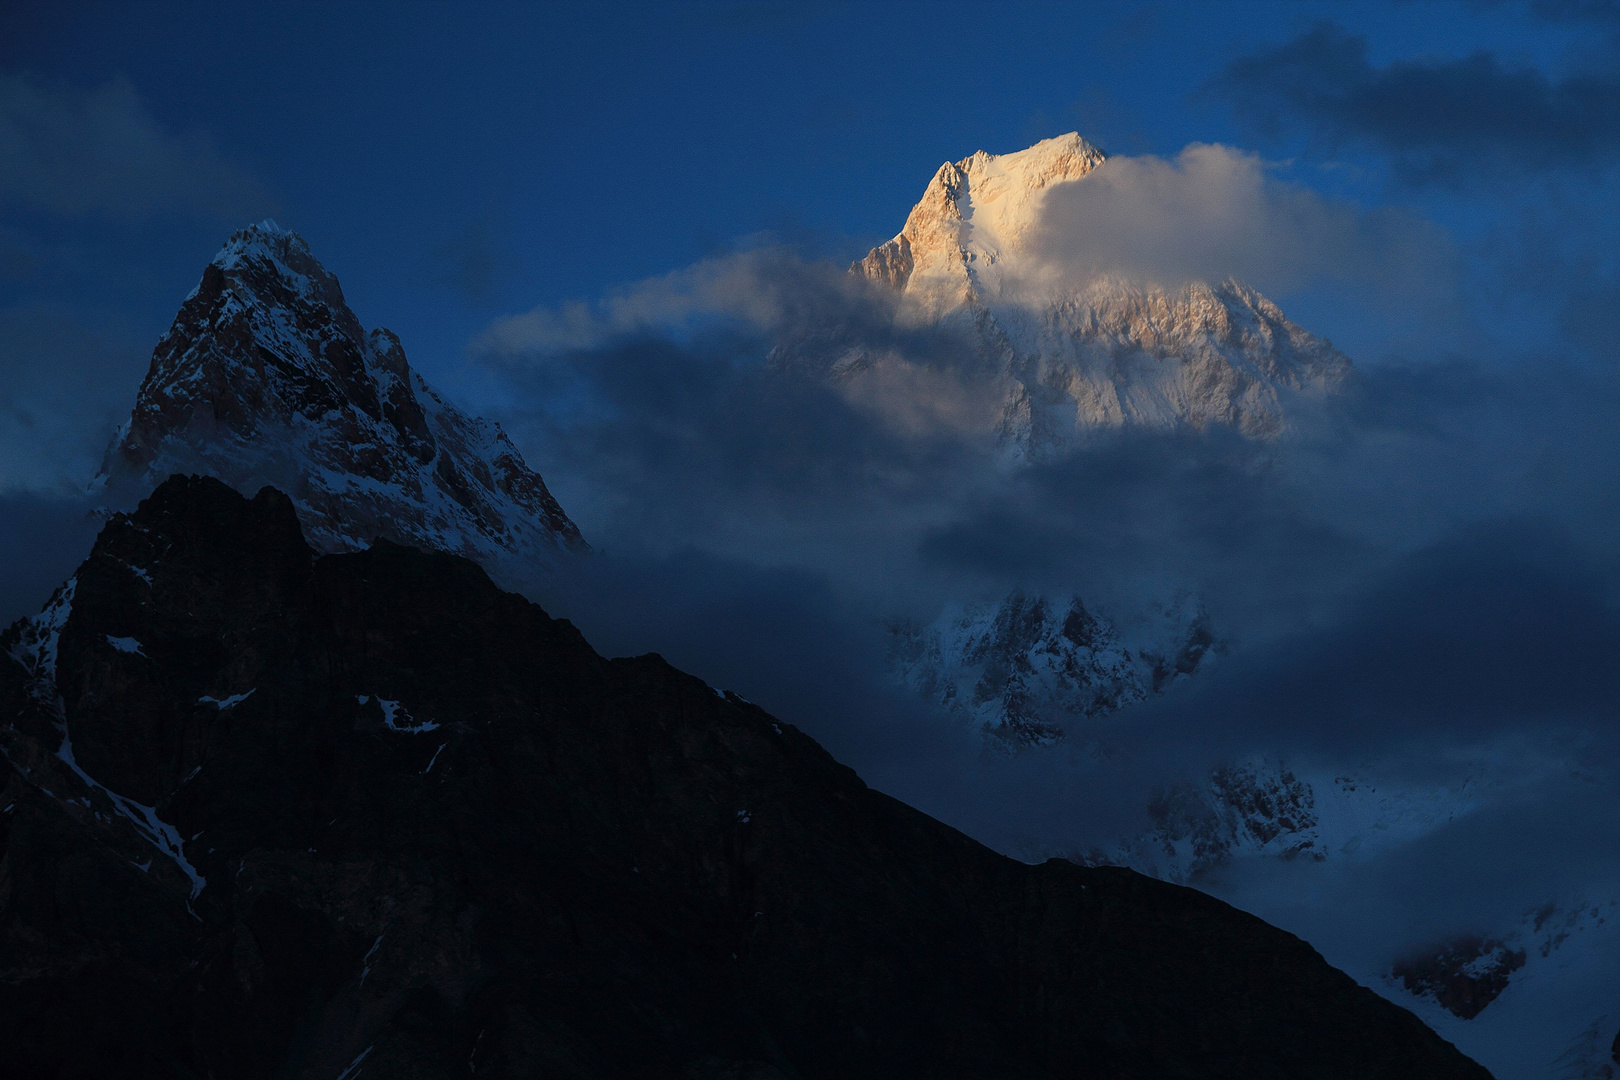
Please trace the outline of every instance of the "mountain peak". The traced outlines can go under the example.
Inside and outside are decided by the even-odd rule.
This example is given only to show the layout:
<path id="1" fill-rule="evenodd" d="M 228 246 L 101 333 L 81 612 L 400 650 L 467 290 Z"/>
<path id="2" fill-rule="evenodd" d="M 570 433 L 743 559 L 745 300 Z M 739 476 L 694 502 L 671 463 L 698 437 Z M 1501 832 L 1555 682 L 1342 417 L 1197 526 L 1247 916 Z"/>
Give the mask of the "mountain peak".
<path id="1" fill-rule="evenodd" d="M 586 549 L 579 532 L 498 426 L 466 415 L 435 393 L 409 365 L 398 337 L 383 328 L 367 332 L 345 301 L 337 279 L 319 263 L 301 237 L 268 219 L 234 233 L 207 267 L 156 350 L 130 419 L 114 439 L 98 481 L 122 496 L 143 494 L 173 472 L 206 472 L 245 492 L 270 484 L 289 491 L 311 542 L 321 551 L 356 550 L 379 538 L 467 555 L 492 569 L 511 562 L 548 564 L 564 551 Z"/>
<path id="2" fill-rule="evenodd" d="M 1330 391 L 1347 378 L 1351 362 L 1330 345 L 1290 322 L 1272 302 L 1239 282 L 1191 282 L 1176 290 L 1105 274 L 1080 279 L 1041 255 L 1033 242 L 1047 224 L 1043 209 L 1050 188 L 1082 182 L 1107 159 L 1101 150 L 1072 131 L 1010 154 L 979 152 L 939 168 L 898 234 L 851 267 L 851 272 L 893 289 L 899 301 L 898 317 L 909 324 L 953 326 L 973 341 L 986 364 L 1003 378 L 1007 393 L 999 431 L 1027 450 L 1061 447 L 1091 428 L 1229 424 L 1252 436 L 1272 436 L 1283 430 L 1284 395 Z"/>
<path id="3" fill-rule="evenodd" d="M 233 233 L 210 262 L 210 266 L 225 274 L 237 276 L 239 286 L 250 286 L 256 292 L 304 295 L 338 309 L 346 305 L 337 279 L 316 259 L 304 238 L 268 218 Z M 274 296 L 261 298 L 274 303 Z"/>
<path id="4" fill-rule="evenodd" d="M 313 269 L 326 277 L 331 277 L 314 257 L 306 241 L 295 232 L 285 229 L 271 218 L 250 225 L 232 234 L 210 263 L 224 271 L 237 270 L 254 265 L 267 265 L 302 275 Z"/>
<path id="5" fill-rule="evenodd" d="M 980 150 L 956 163 L 957 168 L 972 179 L 984 182 L 999 178 L 1007 188 L 1035 191 L 1057 182 L 1079 179 L 1106 160 L 1106 154 L 1075 131 L 1043 140 L 1023 150 L 997 155 Z"/>
<path id="6" fill-rule="evenodd" d="M 967 301 L 971 262 L 994 262 L 1007 253 L 1022 248 L 1031 231 L 1038 227 L 1040 206 L 1049 185 L 1083 178 L 1105 160 L 1103 152 L 1075 132 L 1044 140 L 1021 151 L 997 155 L 980 150 L 956 162 L 944 162 L 937 171 L 897 237 L 874 250 L 854 267 L 859 273 L 904 289 L 914 276 L 933 283 L 933 291 L 944 289 L 950 305 Z"/>

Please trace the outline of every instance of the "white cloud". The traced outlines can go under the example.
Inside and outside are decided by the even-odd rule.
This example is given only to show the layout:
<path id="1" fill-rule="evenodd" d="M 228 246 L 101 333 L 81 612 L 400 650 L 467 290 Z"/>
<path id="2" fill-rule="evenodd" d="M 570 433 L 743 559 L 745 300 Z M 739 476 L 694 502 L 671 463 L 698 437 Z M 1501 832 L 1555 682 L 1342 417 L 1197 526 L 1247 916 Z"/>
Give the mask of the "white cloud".
<path id="1" fill-rule="evenodd" d="M 1171 160 L 1153 156 L 1112 158 L 1082 180 L 1052 187 L 1045 204 L 1039 251 L 1074 274 L 1117 273 L 1169 283 L 1237 278 L 1269 294 L 1279 295 L 1326 282 L 1346 284 L 1361 292 L 1435 301 L 1454 294 L 1455 258 L 1450 241 L 1435 224 L 1393 207 L 1367 211 L 1274 178 L 1258 156 L 1222 145 L 1190 144 Z"/>
<path id="2" fill-rule="evenodd" d="M 824 331 L 838 327 L 869 302 L 864 282 L 844 273 L 842 267 L 806 261 L 783 249 L 766 247 L 708 259 L 669 273 L 625 286 L 597 301 L 535 307 L 529 312 L 495 321 L 472 345 L 473 353 L 495 358 L 543 355 L 592 349 L 638 334 L 681 334 L 721 320 L 756 331 L 779 332 L 816 325 Z"/>

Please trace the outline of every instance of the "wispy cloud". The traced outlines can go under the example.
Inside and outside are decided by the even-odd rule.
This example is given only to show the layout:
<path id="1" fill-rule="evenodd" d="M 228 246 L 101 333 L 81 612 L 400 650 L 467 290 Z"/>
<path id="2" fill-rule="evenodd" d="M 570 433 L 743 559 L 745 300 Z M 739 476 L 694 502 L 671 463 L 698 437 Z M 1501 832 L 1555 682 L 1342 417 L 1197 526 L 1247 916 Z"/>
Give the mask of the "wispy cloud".
<path id="1" fill-rule="evenodd" d="M 160 211 L 177 210 L 234 218 L 250 216 L 264 207 L 265 191 L 251 176 L 220 153 L 203 134 L 172 132 L 153 116 L 128 79 L 118 78 L 93 90 L 45 86 L 18 72 L 0 72 L 0 202 L 26 205 L 62 215 L 99 215 L 123 221 L 138 220 Z"/>
<path id="2" fill-rule="evenodd" d="M 98 466 L 112 430 L 131 401 L 140 376 L 143 348 L 130 341 L 84 328 L 69 311 L 39 306 L 21 306 L 0 310 L 0 493 L 20 491 L 53 492 L 82 490 Z"/>

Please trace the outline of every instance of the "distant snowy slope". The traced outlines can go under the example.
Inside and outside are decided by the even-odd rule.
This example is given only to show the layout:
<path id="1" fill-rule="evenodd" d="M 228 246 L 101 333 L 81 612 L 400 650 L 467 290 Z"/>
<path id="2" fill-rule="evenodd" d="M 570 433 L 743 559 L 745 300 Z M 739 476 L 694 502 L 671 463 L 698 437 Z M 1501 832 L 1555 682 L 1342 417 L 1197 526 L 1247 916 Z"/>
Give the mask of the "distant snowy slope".
<path id="1" fill-rule="evenodd" d="M 290 492 L 309 540 L 321 552 L 362 549 L 378 538 L 466 555 L 493 569 L 499 564 L 550 566 L 564 553 L 588 550 L 577 528 L 496 424 L 466 415 L 439 396 L 409 367 L 397 336 L 383 328 L 367 333 L 345 302 L 338 280 L 317 262 L 302 238 L 269 220 L 236 233 L 218 253 L 157 347 L 130 419 L 115 437 L 97 482 L 114 495 L 141 495 L 174 472 L 209 473 L 250 494 L 266 483 Z"/>

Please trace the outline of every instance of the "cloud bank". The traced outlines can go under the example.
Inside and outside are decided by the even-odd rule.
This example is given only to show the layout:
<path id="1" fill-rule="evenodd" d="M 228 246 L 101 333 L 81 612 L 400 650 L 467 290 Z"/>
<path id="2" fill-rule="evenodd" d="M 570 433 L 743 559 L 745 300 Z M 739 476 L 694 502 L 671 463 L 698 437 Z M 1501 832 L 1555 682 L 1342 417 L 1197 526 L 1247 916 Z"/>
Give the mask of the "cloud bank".
<path id="1" fill-rule="evenodd" d="M 1271 177 L 1259 156 L 1222 145 L 1192 144 L 1171 160 L 1150 156 L 1112 158 L 1080 182 L 1054 186 L 1048 195 L 1039 236 L 1041 253 L 1082 276 L 1108 272 L 1172 283 L 1235 277 L 1275 297 L 1327 281 L 1352 286 L 1365 299 L 1439 302 L 1454 292 L 1456 252 L 1441 229 L 1414 214 L 1391 208 L 1366 211 Z"/>
<path id="2" fill-rule="evenodd" d="M 1411 182 L 1480 183 L 1515 175 L 1565 169 L 1600 170 L 1620 159 L 1620 63 L 1611 45 L 1596 66 L 1556 78 L 1530 67 L 1510 66 L 1488 51 L 1461 58 L 1397 60 L 1378 68 L 1370 60 L 1368 40 L 1325 20 L 1288 43 L 1234 60 L 1209 86 L 1232 101 L 1240 116 L 1268 135 L 1276 135 L 1292 124 L 1303 125 L 1329 151 L 1351 142 L 1366 142 L 1391 156 L 1400 175 Z M 1565 18 L 1602 16 L 1602 5 L 1545 5 L 1546 15 Z"/>

